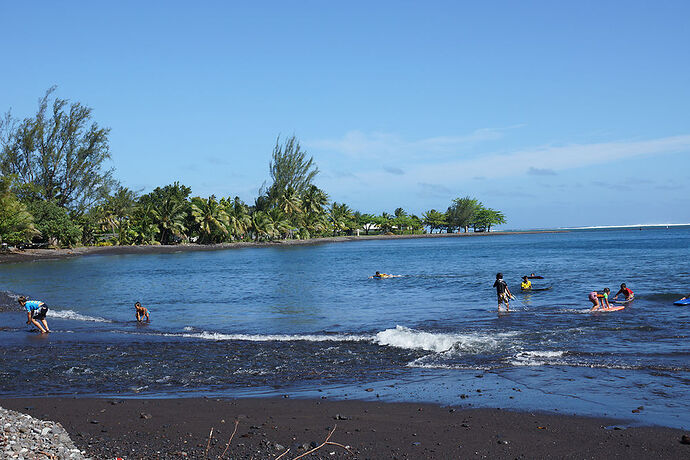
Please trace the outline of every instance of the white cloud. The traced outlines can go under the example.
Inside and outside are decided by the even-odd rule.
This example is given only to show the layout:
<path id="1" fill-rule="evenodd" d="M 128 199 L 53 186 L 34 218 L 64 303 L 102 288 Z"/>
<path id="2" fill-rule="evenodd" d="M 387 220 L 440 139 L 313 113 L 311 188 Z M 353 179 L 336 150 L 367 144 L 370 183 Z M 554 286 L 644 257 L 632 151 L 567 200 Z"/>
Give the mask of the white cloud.
<path id="1" fill-rule="evenodd" d="M 484 141 L 502 139 L 504 130 L 520 127 L 517 125 L 509 128 L 490 128 L 480 129 L 466 135 L 452 136 L 442 136 L 423 139 L 415 141 L 408 141 L 396 134 L 378 132 L 366 133 L 359 131 L 351 131 L 347 133 L 340 139 L 325 139 L 308 141 L 304 144 L 311 150 L 315 149 L 339 153 L 351 158 L 358 158 L 377 159 L 393 157 L 399 159 L 408 159 L 423 158 L 430 154 L 448 153 L 453 154 L 464 147 Z"/>
<path id="2" fill-rule="evenodd" d="M 537 166 L 543 170 L 559 171 L 589 166 L 594 166 L 639 156 L 657 155 L 690 151 L 690 135 L 681 135 L 642 141 L 623 141 L 588 144 L 576 144 L 554 147 L 550 146 L 524 150 L 502 154 L 492 154 L 466 160 L 422 165 L 416 168 L 417 180 L 430 181 L 433 177 L 437 183 L 446 180 L 456 180 L 460 177 L 480 177 L 495 178 L 527 174 Z"/>

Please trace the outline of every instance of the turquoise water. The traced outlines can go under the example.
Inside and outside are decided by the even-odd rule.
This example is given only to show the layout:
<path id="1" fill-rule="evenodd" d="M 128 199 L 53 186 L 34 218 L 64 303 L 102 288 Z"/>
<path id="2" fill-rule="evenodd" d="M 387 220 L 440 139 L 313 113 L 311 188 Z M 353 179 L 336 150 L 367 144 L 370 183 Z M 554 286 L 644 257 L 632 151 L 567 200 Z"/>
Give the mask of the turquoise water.
<path id="1" fill-rule="evenodd" d="M 303 247 L 256 248 L 157 255 L 90 256 L 72 259 L 0 265 L 0 290 L 10 293 L 0 311 L 0 396 L 26 395 L 27 382 L 45 394 L 148 396 L 183 395 L 292 395 L 437 402 L 452 405 L 544 410 L 621 417 L 638 422 L 690 427 L 690 351 L 688 346 L 690 308 L 671 304 L 690 290 L 690 227 L 635 230 L 593 230 L 546 234 L 335 243 Z M 47 337 L 30 333 L 11 297 L 23 293 L 50 305 L 48 320 L 55 333 Z M 636 293 L 636 299 L 624 311 L 590 314 L 587 293 L 609 286 L 614 293 L 623 281 Z M 492 283 L 500 270 L 517 298 L 508 314 L 497 315 Z M 552 290 L 524 294 L 519 292 L 520 277 L 533 271 L 546 277 L 533 283 Z M 134 322 L 134 301 L 150 309 L 152 322 L 144 325 Z M 376 270 L 401 276 L 384 280 L 367 279 Z"/>

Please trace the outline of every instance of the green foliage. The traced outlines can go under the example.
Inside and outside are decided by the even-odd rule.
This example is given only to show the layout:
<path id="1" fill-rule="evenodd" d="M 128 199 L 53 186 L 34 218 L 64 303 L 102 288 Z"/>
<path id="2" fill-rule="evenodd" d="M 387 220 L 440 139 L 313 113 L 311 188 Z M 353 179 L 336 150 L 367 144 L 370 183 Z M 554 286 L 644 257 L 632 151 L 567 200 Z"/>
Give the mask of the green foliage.
<path id="1" fill-rule="evenodd" d="M 432 233 L 436 230 L 440 230 L 448 226 L 446 219 L 446 214 L 440 212 L 434 209 L 432 209 L 422 214 L 422 223 L 430 228 L 430 232 Z"/>
<path id="2" fill-rule="evenodd" d="M 468 196 L 461 198 L 456 198 L 446 212 L 446 219 L 449 232 L 462 228 L 467 232 L 469 226 L 473 225 L 475 215 L 482 205 L 477 199 Z"/>
<path id="3" fill-rule="evenodd" d="M 24 186 L 22 198 L 31 201 L 43 200 L 52 202 L 77 214 L 81 214 L 104 196 L 113 184 L 112 169 L 106 169 L 105 162 L 110 158 L 108 137 L 109 129 L 102 128 L 92 121 L 92 109 L 78 102 L 72 103 L 65 99 L 55 98 L 51 100 L 55 87 L 48 90 L 40 101 L 36 115 L 19 121 L 12 119 L 8 112 L 3 122 L 4 132 L 0 153 L 0 168 L 4 174 L 14 174 Z"/>
<path id="4" fill-rule="evenodd" d="M 376 225 L 376 216 L 369 214 L 360 214 L 357 219 L 358 226 L 364 230 L 366 235 L 369 235 L 369 231 Z"/>
<path id="5" fill-rule="evenodd" d="M 12 178 L 7 176 L 0 176 L 0 243 L 6 243 L 11 245 L 15 245 L 29 241 L 33 237 L 41 234 L 34 224 L 34 219 L 24 204 L 19 201 L 11 189 L 12 182 Z"/>
<path id="6" fill-rule="evenodd" d="M 191 189 L 176 182 L 139 197 L 131 190 L 114 183 L 111 170 L 104 165 L 109 158 L 109 129 L 100 128 L 92 119 L 92 110 L 81 104 L 53 97 L 52 87 L 40 101 L 36 116 L 16 121 L 9 112 L 0 120 L 0 184 L 0 240 L 12 243 L 24 242 L 39 235 L 46 241 L 70 246 L 80 240 L 84 244 L 174 244 L 186 241 L 205 243 L 244 240 L 264 241 L 279 238 L 309 238 L 326 235 L 351 234 L 360 227 L 367 234 L 376 227 L 383 233 L 395 232 L 400 234 L 421 233 L 426 225 L 432 232 L 445 228 L 449 231 L 462 228 L 467 232 L 470 225 L 478 232 L 507 221 L 500 211 L 484 207 L 478 200 L 469 196 L 453 200 L 445 214 L 433 209 L 424 213 L 421 219 L 399 207 L 391 214 L 384 212 L 379 216 L 355 212 L 343 203 L 329 203 L 329 195 L 312 183 L 318 172 L 312 156 L 308 157 L 294 135 L 283 142 L 277 138 L 269 166 L 271 185 L 261 187 L 252 207 L 236 197 L 217 200 L 215 196 L 190 198 Z"/>
<path id="7" fill-rule="evenodd" d="M 352 231 L 356 225 L 352 211 L 345 203 L 341 204 L 334 202 L 329 210 L 329 222 L 334 237 L 340 234 L 344 231 Z"/>
<path id="8" fill-rule="evenodd" d="M 277 138 L 270 164 L 270 174 L 273 182 L 268 191 L 268 196 L 272 204 L 276 202 L 288 191 L 297 195 L 301 195 L 310 186 L 313 179 L 318 173 L 318 168 L 314 165 L 313 156 L 306 160 L 306 152 L 302 150 L 298 140 L 294 135 L 286 140 L 282 145 L 280 142 L 280 137 Z"/>
<path id="9" fill-rule="evenodd" d="M 488 208 L 481 207 L 477 212 L 473 224 L 474 230 L 477 231 L 486 229 L 486 230 L 490 231 L 492 225 L 497 225 L 507 223 L 505 217 L 502 212 L 498 211 Z"/>
<path id="10" fill-rule="evenodd" d="M 149 215 L 153 221 L 152 223 L 158 226 L 158 241 L 163 244 L 172 244 L 177 240 L 182 238 L 187 230 L 194 222 L 191 212 L 191 203 L 187 200 L 191 192 L 191 188 L 180 184 L 179 181 L 164 187 L 158 187 L 152 192 L 141 197 L 137 205 L 147 207 L 152 211 Z"/>
<path id="11" fill-rule="evenodd" d="M 201 235 L 202 242 L 209 243 L 216 243 L 222 241 L 223 237 L 228 234 L 228 216 L 223 206 L 216 199 L 213 195 L 206 199 L 198 197 L 192 198 L 191 209 L 192 215 L 199 226 Z"/>
<path id="12" fill-rule="evenodd" d="M 70 218 L 65 208 L 62 207 L 52 201 L 35 201 L 28 204 L 27 208 L 35 220 L 35 227 L 40 232 L 42 241 L 51 245 L 68 246 L 72 246 L 80 240 L 83 231 Z"/>

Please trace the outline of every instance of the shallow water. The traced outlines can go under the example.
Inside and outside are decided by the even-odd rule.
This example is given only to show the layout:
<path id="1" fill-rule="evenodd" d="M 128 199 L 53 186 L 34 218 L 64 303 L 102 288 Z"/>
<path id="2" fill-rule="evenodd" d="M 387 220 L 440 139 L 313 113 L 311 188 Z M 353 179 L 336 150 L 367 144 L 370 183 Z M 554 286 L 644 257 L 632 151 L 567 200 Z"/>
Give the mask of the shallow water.
<path id="1" fill-rule="evenodd" d="M 506 407 L 631 418 L 638 422 L 690 427 L 690 348 L 688 344 L 690 308 L 671 304 L 690 290 L 690 227 L 636 230 L 595 230 L 548 234 L 334 243 L 307 247 L 256 248 L 157 255 L 90 256 L 64 260 L 0 265 L 0 290 L 44 300 L 51 308 L 48 319 L 54 333 L 49 336 L 27 333 L 26 318 L 9 298 L 0 310 L 0 395 L 55 394 L 143 396 L 186 395 L 262 395 L 283 394 L 439 402 L 443 404 Z M 591 314 L 587 293 L 608 286 L 615 292 L 622 281 L 636 292 L 636 300 L 621 312 Z M 493 285 L 496 272 L 501 270 L 518 300 L 511 303 L 511 313 L 497 315 Z M 533 285 L 554 287 L 547 292 L 519 293 L 519 277 L 532 271 L 546 277 Z M 136 324 L 133 305 L 138 300 L 151 311 L 151 324 Z M 376 270 L 402 276 L 384 280 L 367 279 Z"/>

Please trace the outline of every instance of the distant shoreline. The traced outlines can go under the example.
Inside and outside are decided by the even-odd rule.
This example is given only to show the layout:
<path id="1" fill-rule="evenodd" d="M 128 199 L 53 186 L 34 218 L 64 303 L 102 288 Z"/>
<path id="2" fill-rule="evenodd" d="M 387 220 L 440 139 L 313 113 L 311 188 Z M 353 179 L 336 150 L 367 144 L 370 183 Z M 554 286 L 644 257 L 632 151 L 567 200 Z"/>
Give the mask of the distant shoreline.
<path id="1" fill-rule="evenodd" d="M 27 249 L 22 251 L 14 250 L 8 253 L 0 254 L 0 263 L 16 263 L 69 258 L 92 255 L 164 254 L 197 251 L 214 251 L 231 249 L 290 246 L 305 246 L 329 243 L 375 240 L 389 240 L 402 239 L 472 237 L 530 234 L 557 233 L 567 233 L 569 230 L 536 230 L 534 231 L 524 231 L 465 233 L 441 233 L 410 235 L 372 235 L 327 237 L 302 240 L 297 239 L 283 240 L 277 240 L 269 242 L 238 242 L 207 245 L 197 244 L 167 245 L 98 246 L 79 247 L 67 249 Z"/>

